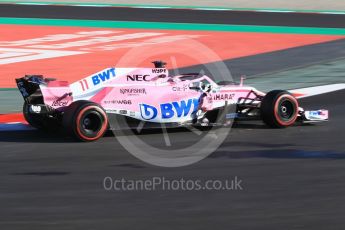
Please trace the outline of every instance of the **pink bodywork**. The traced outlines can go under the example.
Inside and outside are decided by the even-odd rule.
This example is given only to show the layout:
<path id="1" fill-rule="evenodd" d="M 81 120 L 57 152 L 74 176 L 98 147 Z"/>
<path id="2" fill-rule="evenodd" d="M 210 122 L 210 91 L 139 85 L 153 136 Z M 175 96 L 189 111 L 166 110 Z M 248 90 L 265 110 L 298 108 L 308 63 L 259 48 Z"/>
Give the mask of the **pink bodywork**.
<path id="1" fill-rule="evenodd" d="M 219 86 L 212 80 L 206 76 L 199 77 L 191 80 L 186 80 L 183 75 L 171 77 L 168 76 L 168 70 L 164 68 L 108 68 L 71 84 L 61 81 L 53 81 L 45 85 L 40 86 L 44 99 L 44 103 L 58 110 L 62 111 L 74 101 L 81 100 L 89 100 L 99 104 L 109 113 L 120 114 L 143 120 L 148 120 L 154 122 L 184 122 L 192 119 L 193 115 L 198 110 L 204 112 L 224 106 L 225 102 L 232 104 L 236 104 L 239 98 L 255 98 L 253 91 L 259 95 L 264 95 L 264 93 L 258 91 L 251 87 L 236 85 Z M 211 87 L 209 91 L 189 88 L 194 84 L 201 81 L 206 83 Z"/>

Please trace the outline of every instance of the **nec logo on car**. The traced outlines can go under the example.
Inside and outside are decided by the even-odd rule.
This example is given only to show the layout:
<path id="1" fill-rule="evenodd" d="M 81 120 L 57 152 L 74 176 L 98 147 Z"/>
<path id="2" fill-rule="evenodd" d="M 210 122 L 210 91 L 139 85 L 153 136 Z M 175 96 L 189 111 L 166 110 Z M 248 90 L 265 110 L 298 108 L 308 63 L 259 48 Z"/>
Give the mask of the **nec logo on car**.
<path id="1" fill-rule="evenodd" d="M 146 78 L 150 76 L 151 75 L 140 75 L 136 74 L 138 75 L 127 75 L 127 81 L 150 81 Z"/>
<path id="2" fill-rule="evenodd" d="M 92 81 L 94 86 L 95 86 L 110 79 L 111 78 L 115 77 L 116 76 L 115 72 L 115 68 L 111 68 L 109 69 L 104 71 L 96 75 L 92 76 Z"/>
<path id="3" fill-rule="evenodd" d="M 162 119 L 168 119 L 176 117 L 180 118 L 181 117 L 186 117 L 192 110 L 192 113 L 196 112 L 198 108 L 199 104 L 199 99 L 195 98 L 193 99 L 183 100 L 179 102 L 176 102 L 160 104 L 160 108 L 161 116 Z M 156 107 L 146 104 L 140 104 L 140 110 L 142 118 L 146 120 L 151 120 L 156 118 L 158 114 L 158 110 Z"/>

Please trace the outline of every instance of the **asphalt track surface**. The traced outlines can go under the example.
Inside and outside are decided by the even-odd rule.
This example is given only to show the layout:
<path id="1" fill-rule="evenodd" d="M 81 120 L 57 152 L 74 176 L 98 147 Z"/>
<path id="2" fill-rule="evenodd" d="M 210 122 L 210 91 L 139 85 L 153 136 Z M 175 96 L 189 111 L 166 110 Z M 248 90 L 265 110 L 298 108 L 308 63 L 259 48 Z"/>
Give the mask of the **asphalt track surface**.
<path id="1" fill-rule="evenodd" d="M 219 149 L 207 158 L 196 164 L 181 168 L 165 168 L 148 165 L 133 157 L 110 135 L 94 143 L 77 143 L 56 134 L 45 134 L 37 131 L 15 132 L 0 132 L 1 151 L 0 156 L 0 229 L 173 229 L 343 229 L 345 222 L 343 215 L 345 207 L 344 188 L 345 171 L 344 167 L 345 150 L 344 133 L 345 125 L 343 121 L 345 115 L 344 102 L 345 90 L 303 99 L 299 103 L 306 108 L 328 108 L 331 112 L 330 122 L 321 124 L 297 126 L 282 130 L 270 129 L 260 123 L 249 124 L 245 123 L 233 127 L 229 136 Z M 174 180 L 185 179 L 230 179 L 236 176 L 242 180 L 243 190 L 231 191 L 105 191 L 103 187 L 103 179 L 108 176 L 113 178 L 140 179 L 149 179 L 153 177 L 163 177 Z M 278 60 L 292 66 L 298 61 L 299 65 L 324 62 L 343 57 L 343 39 L 313 47 L 305 47 L 305 51 L 314 52 L 314 56 L 300 55 L 296 59 L 296 49 L 253 56 L 250 64 L 251 74 L 260 74 L 286 68 Z M 191 132 L 182 132 L 174 130 L 168 133 L 174 144 L 186 144 L 194 138 Z M 165 145 L 160 132 L 150 132 L 139 137 L 157 146 Z M 246 59 L 236 59 L 231 63 L 236 64 L 237 71 L 242 72 L 249 66 Z M 334 47 L 334 52 L 326 52 L 327 48 Z M 201 66 L 195 66 L 187 70 L 196 70 Z M 274 17 L 270 21 L 280 21 Z M 231 60 L 225 63 L 230 66 Z"/>
<path id="2" fill-rule="evenodd" d="M 287 70 L 295 68 L 301 68 L 307 66 L 311 66 L 316 64 L 320 64 L 335 60 L 341 59 L 345 57 L 345 49 L 340 47 L 345 47 L 345 39 L 338 39 L 338 40 L 316 44 L 309 45 L 281 50 L 255 55 L 233 59 L 223 60 L 226 66 L 230 71 L 235 81 L 239 81 L 242 74 L 249 76 L 250 79 L 254 78 L 258 75 L 277 72 L 284 70 Z M 216 72 L 215 67 L 218 66 L 216 62 L 212 63 L 208 63 L 204 65 L 197 65 L 179 69 L 179 72 L 184 73 L 193 72 L 197 72 L 203 69 L 205 73 L 211 75 L 212 72 Z"/>

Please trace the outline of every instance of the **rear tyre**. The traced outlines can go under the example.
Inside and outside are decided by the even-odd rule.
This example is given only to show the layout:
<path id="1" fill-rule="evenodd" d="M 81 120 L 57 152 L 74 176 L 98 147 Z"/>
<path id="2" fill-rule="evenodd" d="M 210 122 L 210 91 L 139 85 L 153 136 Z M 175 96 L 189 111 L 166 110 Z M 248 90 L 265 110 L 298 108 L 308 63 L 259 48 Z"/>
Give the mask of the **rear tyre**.
<path id="1" fill-rule="evenodd" d="M 105 112 L 98 104 L 88 101 L 75 101 L 68 107 L 63 115 L 63 126 L 67 133 L 78 140 L 87 142 L 97 140 L 103 136 L 107 129 L 108 125 L 108 118 Z"/>
<path id="2" fill-rule="evenodd" d="M 283 90 L 273 90 L 266 94 L 262 101 L 261 100 L 261 105 L 260 110 L 262 119 L 268 126 L 276 128 L 282 128 L 287 127 L 293 125 L 297 118 L 298 112 L 298 103 L 297 99 L 288 92 Z"/>

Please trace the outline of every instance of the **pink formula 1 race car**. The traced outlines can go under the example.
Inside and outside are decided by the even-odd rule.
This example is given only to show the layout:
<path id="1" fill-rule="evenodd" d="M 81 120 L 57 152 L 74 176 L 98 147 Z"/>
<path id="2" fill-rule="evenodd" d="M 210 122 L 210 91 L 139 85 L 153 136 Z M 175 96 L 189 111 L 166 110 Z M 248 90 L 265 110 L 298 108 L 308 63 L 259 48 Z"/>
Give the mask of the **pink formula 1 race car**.
<path id="1" fill-rule="evenodd" d="M 304 121 L 324 121 L 328 119 L 328 110 L 305 111 L 300 107 L 296 98 L 288 92 L 283 90 L 274 90 L 267 93 L 260 92 L 254 88 L 231 82 L 224 82 L 215 83 L 209 76 L 197 74 L 183 74 L 170 77 L 163 61 L 155 61 L 155 68 L 108 68 L 71 84 L 65 81 L 59 81 L 38 75 L 29 75 L 15 80 L 24 100 L 23 113 L 28 123 L 38 129 L 51 130 L 61 126 L 71 135 L 82 141 L 94 141 L 100 138 L 110 128 L 109 121 L 111 116 L 119 116 L 126 119 L 129 124 L 145 123 L 146 128 L 158 127 L 163 124 L 167 127 L 228 125 L 232 119 L 245 120 L 249 119 L 262 120 L 270 127 L 281 128 L 293 125 L 297 120 Z"/>

